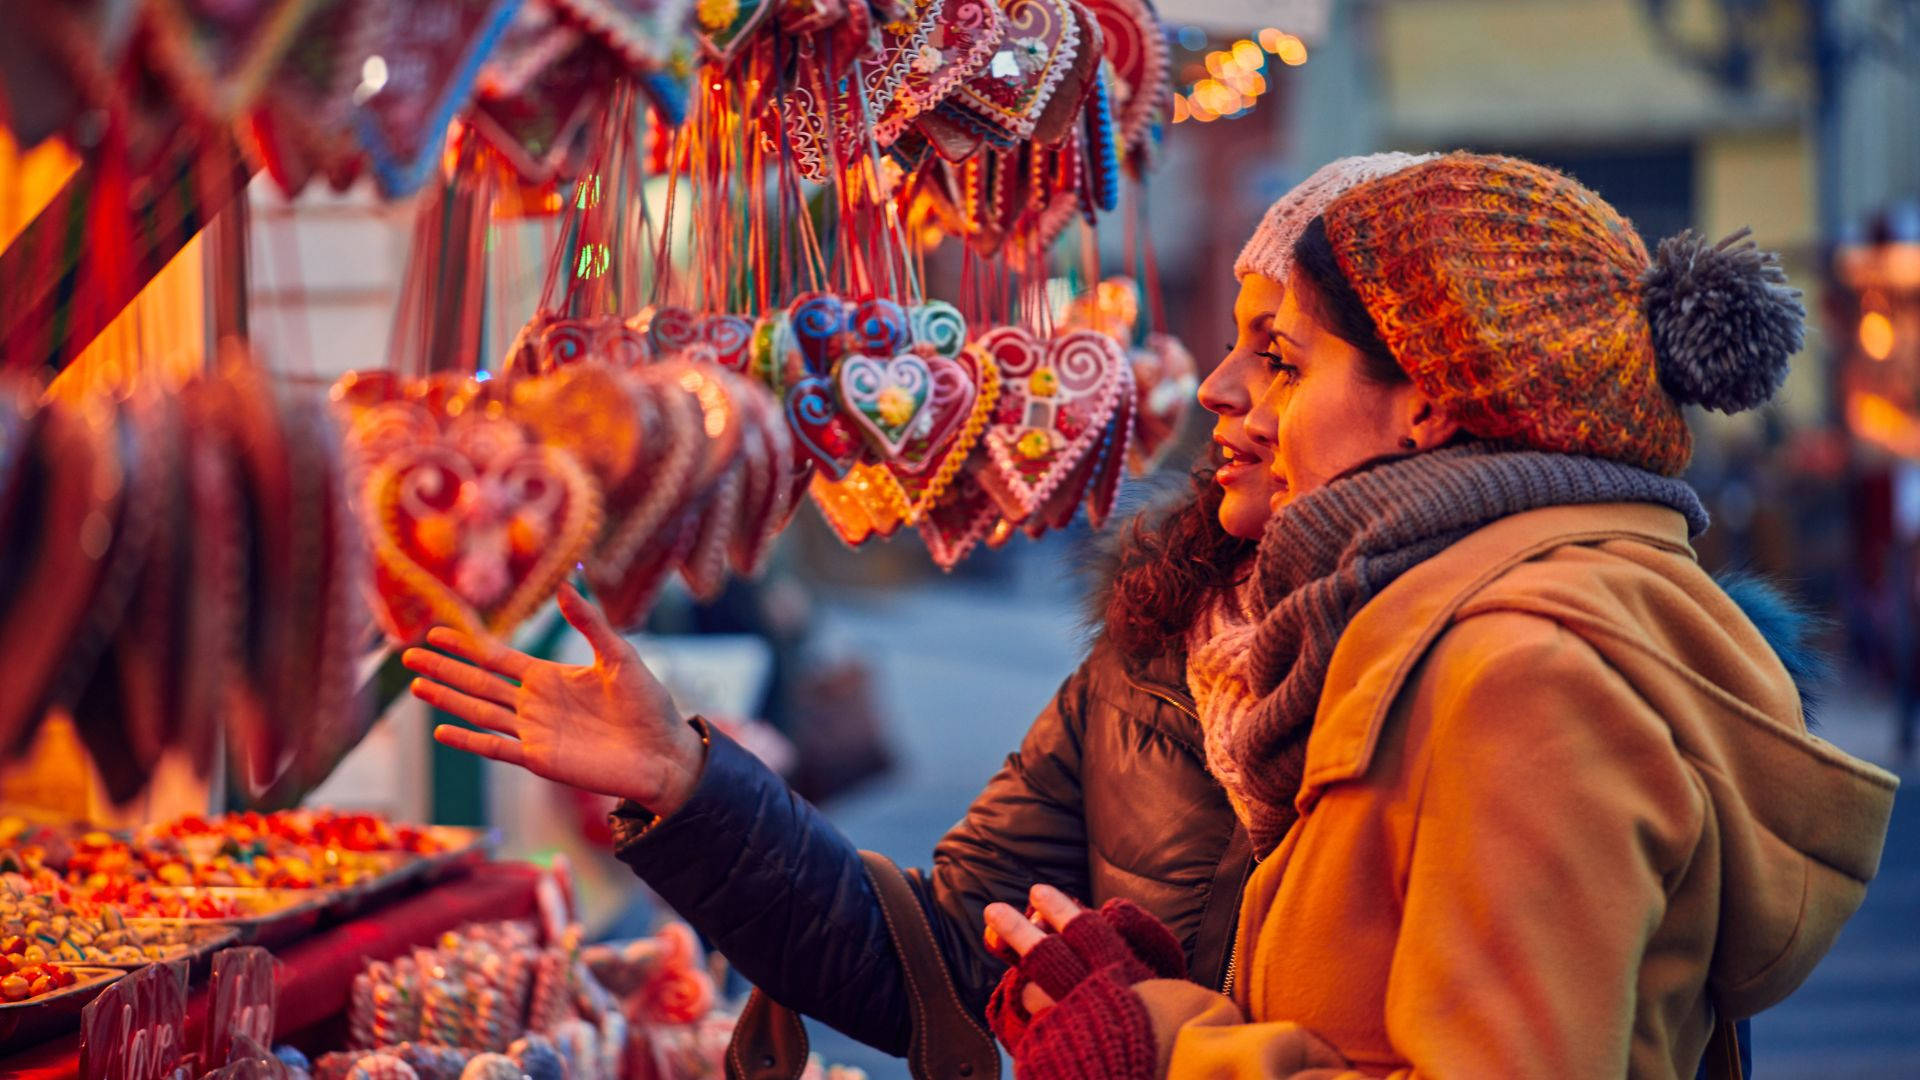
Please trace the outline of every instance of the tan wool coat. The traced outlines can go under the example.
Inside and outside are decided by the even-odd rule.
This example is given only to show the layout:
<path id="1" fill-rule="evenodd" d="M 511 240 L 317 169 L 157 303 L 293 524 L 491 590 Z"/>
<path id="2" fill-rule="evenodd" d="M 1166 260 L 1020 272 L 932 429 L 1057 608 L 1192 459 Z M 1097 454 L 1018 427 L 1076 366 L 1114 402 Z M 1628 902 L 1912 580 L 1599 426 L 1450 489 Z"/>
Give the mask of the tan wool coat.
<path id="1" fill-rule="evenodd" d="M 1859 904 L 1877 867 L 1897 780 L 1807 733 L 1794 683 L 1751 622 L 1696 564 L 1680 514 L 1641 503 L 1532 510 L 1486 526 L 1392 583 L 1355 616 L 1336 648 L 1310 740 L 1297 824 L 1248 881 L 1237 944 L 1238 984 L 1233 1001 L 1191 983 L 1157 980 L 1135 985 L 1154 1022 L 1163 1073 L 1175 1077 L 1692 1077 L 1716 1015 L 1748 1016 L 1781 1000 L 1802 982 Z"/>

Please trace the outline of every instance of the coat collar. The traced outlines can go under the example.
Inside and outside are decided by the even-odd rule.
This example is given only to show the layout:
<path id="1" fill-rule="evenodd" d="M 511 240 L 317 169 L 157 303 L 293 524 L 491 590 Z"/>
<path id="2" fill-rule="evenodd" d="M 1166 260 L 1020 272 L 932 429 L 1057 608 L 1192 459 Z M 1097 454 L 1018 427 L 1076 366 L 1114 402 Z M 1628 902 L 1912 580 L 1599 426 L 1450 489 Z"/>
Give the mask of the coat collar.
<path id="1" fill-rule="evenodd" d="M 1692 557 L 1685 517 L 1671 509 L 1642 502 L 1548 507 L 1512 515 L 1481 528 L 1403 574 L 1366 604 L 1349 623 L 1332 657 L 1310 737 L 1305 772 L 1296 803 L 1303 815 L 1325 786 L 1358 777 L 1368 769 L 1388 713 L 1408 677 L 1453 618 L 1471 598 L 1516 565 L 1566 545 L 1633 539 Z"/>

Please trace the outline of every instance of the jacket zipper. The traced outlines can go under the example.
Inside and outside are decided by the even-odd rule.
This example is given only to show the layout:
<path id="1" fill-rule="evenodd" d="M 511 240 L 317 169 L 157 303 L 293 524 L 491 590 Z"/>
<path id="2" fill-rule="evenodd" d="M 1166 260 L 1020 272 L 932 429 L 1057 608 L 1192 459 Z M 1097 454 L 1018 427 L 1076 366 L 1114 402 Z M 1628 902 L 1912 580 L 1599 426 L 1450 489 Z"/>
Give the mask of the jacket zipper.
<path id="1" fill-rule="evenodd" d="M 1127 675 L 1127 681 L 1137 689 L 1178 709 L 1198 723 L 1197 707 L 1174 691 L 1151 685 Z M 1238 954 L 1238 937 L 1237 928 L 1231 941 L 1223 978 L 1222 993 L 1230 999 L 1233 995 L 1236 983 Z M 1256 866 L 1259 861 L 1257 857 L 1253 861 Z"/>

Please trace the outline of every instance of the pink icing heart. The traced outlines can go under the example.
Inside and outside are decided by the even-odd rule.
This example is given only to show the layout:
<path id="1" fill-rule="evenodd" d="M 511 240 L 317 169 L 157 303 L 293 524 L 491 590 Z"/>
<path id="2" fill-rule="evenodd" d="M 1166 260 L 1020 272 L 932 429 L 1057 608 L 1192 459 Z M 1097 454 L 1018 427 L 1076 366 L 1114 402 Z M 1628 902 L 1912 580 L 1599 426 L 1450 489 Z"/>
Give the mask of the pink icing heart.
<path id="1" fill-rule="evenodd" d="M 1123 351 L 1114 339 L 1091 331 L 1074 331 L 1053 340 L 1042 350 L 1029 334 L 1015 328 L 997 328 L 982 336 L 979 343 L 1000 366 L 1003 378 L 1001 394 L 984 437 L 986 457 L 978 472 L 981 485 L 992 495 L 1009 521 L 1024 522 L 1075 474 L 1083 459 L 1100 444 L 1123 390 L 1130 391 L 1130 367 Z"/>
<path id="2" fill-rule="evenodd" d="M 842 361 L 835 377 L 844 415 L 867 436 L 873 447 L 887 459 L 897 459 L 920 424 L 933 395 L 933 375 L 927 358 L 908 352 L 886 359 L 856 354 Z"/>

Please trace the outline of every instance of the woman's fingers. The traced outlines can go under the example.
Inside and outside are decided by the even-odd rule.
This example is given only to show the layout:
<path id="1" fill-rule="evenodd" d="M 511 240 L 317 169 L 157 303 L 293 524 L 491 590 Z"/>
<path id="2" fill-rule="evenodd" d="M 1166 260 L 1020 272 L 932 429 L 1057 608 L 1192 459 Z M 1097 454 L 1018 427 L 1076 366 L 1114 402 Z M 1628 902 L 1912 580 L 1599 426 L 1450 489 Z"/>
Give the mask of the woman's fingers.
<path id="1" fill-rule="evenodd" d="M 522 744 L 515 740 L 496 735 L 451 725 L 441 724 L 434 728 L 433 737 L 442 744 L 454 749 L 471 753 L 505 763 L 525 767 Z"/>
<path id="2" fill-rule="evenodd" d="M 514 735 L 518 734 L 516 714 L 493 703 L 479 699 L 437 682 L 416 678 L 409 686 L 414 696 L 432 706 L 477 726 Z"/>
<path id="3" fill-rule="evenodd" d="M 1021 1004 L 1030 1017 L 1036 1017 L 1055 1004 L 1054 1000 L 1036 984 L 1029 980 L 1021 990 Z"/>
<path id="4" fill-rule="evenodd" d="M 428 644 L 466 659 L 490 671 L 514 680 L 523 681 L 526 674 L 537 661 L 533 658 L 490 639 L 479 638 L 448 627 L 440 626 L 429 630 L 426 640 Z"/>
<path id="5" fill-rule="evenodd" d="M 415 673 L 448 685 L 472 696 L 511 709 L 515 706 L 516 686 L 482 669 L 427 649 L 409 648 L 401 656 L 403 665 Z"/>
<path id="6" fill-rule="evenodd" d="M 612 626 L 598 606 L 588 601 L 569 583 L 562 583 L 558 593 L 559 606 L 564 618 L 585 637 L 599 659 L 603 660 L 626 659 L 629 649 L 625 641 Z"/>
<path id="7" fill-rule="evenodd" d="M 1004 945 L 1023 957 L 1046 937 L 1046 933 L 1011 906 L 1004 903 L 989 904 L 984 913 L 986 922 Z"/>
<path id="8" fill-rule="evenodd" d="M 1054 931 L 1063 930 L 1068 923 L 1084 911 L 1077 903 L 1054 887 L 1038 883 L 1030 889 L 1030 900 L 1043 925 Z"/>

